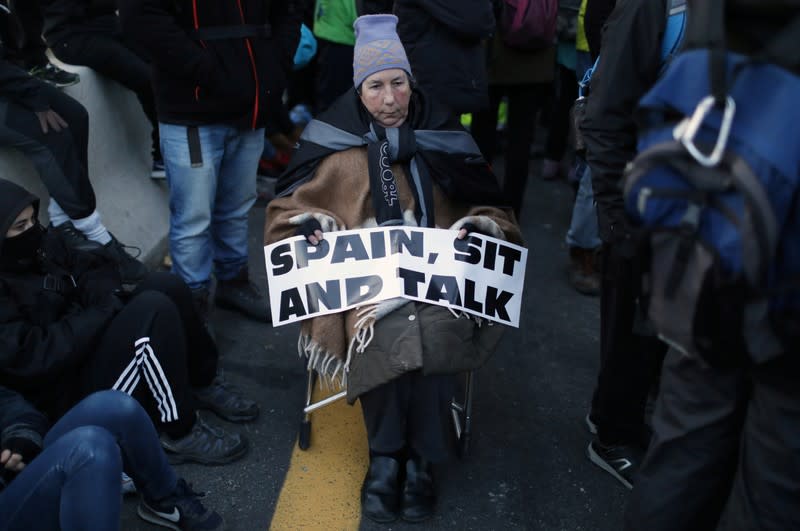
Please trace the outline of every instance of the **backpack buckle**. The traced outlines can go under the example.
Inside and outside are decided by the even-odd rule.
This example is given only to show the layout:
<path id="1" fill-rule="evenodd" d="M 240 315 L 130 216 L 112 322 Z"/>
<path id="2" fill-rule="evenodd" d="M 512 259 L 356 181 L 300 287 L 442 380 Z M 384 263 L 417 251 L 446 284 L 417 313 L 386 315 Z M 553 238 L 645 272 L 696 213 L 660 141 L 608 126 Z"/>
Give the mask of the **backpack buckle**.
<path id="1" fill-rule="evenodd" d="M 706 117 L 715 105 L 715 98 L 710 95 L 700 101 L 691 117 L 683 119 L 673 130 L 673 137 L 678 140 L 699 164 L 706 167 L 715 167 L 721 160 L 728 142 L 736 107 L 734 100 L 730 96 L 726 97 L 722 120 L 718 136 L 713 149 L 710 154 L 706 155 L 695 145 L 695 138 Z"/>

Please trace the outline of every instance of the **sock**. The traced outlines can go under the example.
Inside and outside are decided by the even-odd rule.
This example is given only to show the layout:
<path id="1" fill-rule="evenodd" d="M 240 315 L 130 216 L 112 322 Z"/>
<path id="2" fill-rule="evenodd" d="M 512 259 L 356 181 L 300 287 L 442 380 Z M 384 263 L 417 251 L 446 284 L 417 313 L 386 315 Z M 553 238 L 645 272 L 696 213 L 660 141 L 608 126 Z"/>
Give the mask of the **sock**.
<path id="1" fill-rule="evenodd" d="M 95 210 L 90 216 L 77 220 L 73 219 L 72 221 L 75 227 L 85 235 L 90 240 L 95 241 L 103 245 L 105 245 L 111 241 L 111 236 L 106 227 L 102 224 L 99 213 Z"/>
<path id="2" fill-rule="evenodd" d="M 55 200 L 51 198 L 48 207 L 48 213 L 50 220 L 51 224 L 55 227 L 59 226 L 71 220 Z"/>

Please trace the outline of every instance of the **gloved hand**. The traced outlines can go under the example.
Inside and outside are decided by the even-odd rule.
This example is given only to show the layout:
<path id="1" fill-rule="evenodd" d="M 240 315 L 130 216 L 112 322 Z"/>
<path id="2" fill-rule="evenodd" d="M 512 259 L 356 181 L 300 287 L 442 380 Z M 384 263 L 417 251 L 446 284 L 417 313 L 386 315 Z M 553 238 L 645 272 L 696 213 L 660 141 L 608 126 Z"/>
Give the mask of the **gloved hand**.
<path id="1" fill-rule="evenodd" d="M 297 227 L 296 235 L 300 235 L 305 237 L 310 244 L 317 245 L 323 238 L 323 233 L 321 224 L 315 217 L 310 217 Z"/>
<path id="2" fill-rule="evenodd" d="M 79 299 L 82 306 L 87 307 L 97 304 L 113 293 L 121 288 L 121 282 L 119 273 L 116 267 L 98 267 L 85 272 L 77 280 L 79 295 Z"/>
<path id="3" fill-rule="evenodd" d="M 472 233 L 482 234 L 486 235 L 481 231 L 479 230 L 478 226 L 471 222 L 465 222 L 461 227 L 458 234 L 457 239 L 463 239 L 467 236 Z"/>

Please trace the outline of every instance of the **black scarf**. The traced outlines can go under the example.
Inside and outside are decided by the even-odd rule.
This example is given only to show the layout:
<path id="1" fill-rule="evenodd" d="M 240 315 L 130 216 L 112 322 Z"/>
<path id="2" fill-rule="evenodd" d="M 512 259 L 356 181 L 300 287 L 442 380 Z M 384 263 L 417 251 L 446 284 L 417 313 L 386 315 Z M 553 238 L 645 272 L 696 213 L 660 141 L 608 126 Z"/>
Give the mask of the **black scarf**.
<path id="1" fill-rule="evenodd" d="M 367 146 L 372 200 L 379 226 L 402 224 L 402 210 L 397 199 L 397 186 L 390 168 L 392 163 L 398 162 L 404 165 L 416 205 L 415 215 L 420 226 L 435 227 L 433 207 L 433 182 L 437 184 L 448 198 L 465 203 L 492 206 L 504 206 L 508 204 L 497 181 L 474 141 L 447 110 L 435 105 L 416 89 L 411 98 L 408 117 L 400 128 L 385 129 L 377 124 L 363 106 L 354 88 L 342 96 L 326 111 L 308 124 L 293 155 L 289 166 L 279 179 L 276 190 L 279 197 L 289 195 L 298 187 L 312 178 L 319 163 L 328 155 L 357 146 Z"/>

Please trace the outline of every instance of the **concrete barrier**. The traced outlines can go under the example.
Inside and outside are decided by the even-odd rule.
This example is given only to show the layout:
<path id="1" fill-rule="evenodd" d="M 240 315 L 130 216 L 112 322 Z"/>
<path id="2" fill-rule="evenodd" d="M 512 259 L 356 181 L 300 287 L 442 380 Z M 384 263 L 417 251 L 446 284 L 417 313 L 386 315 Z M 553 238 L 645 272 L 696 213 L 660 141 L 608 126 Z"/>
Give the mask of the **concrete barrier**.
<path id="1" fill-rule="evenodd" d="M 151 160 L 150 126 L 134 93 L 115 82 L 102 77 L 89 68 L 66 65 L 53 60 L 60 68 L 80 74 L 80 83 L 64 89 L 66 93 L 79 101 L 88 111 L 90 123 L 89 146 L 89 175 L 97 197 L 97 206 L 105 225 L 123 243 L 142 249 L 141 259 L 154 266 L 166 253 L 169 222 L 168 193 L 165 181 L 155 181 L 150 178 Z M 0 175 L 25 187 L 43 198 L 42 223 L 47 222 L 46 205 L 49 197 L 34 167 L 21 153 L 9 148 L 0 148 Z"/>

